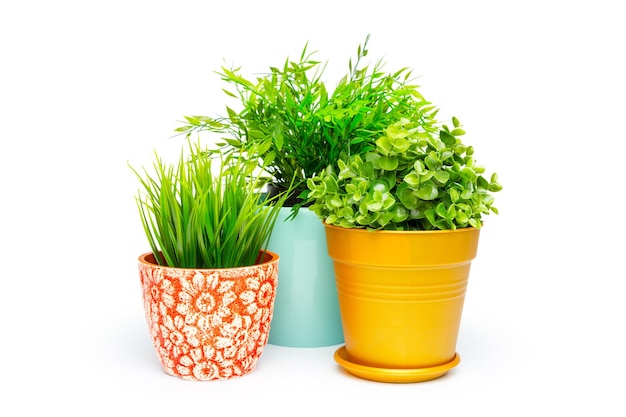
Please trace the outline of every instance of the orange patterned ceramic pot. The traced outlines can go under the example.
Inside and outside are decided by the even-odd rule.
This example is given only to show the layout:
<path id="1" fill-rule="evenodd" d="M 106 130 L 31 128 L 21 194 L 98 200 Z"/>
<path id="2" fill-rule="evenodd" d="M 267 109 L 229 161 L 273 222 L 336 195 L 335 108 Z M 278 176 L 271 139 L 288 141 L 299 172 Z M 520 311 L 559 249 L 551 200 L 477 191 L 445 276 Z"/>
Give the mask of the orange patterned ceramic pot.
<path id="1" fill-rule="evenodd" d="M 253 370 L 268 341 L 270 325 L 273 313 L 277 282 L 279 256 L 275 253 L 267 251 L 263 262 L 257 265 L 237 268 L 213 269 L 188 269 L 159 266 L 151 252 L 139 256 L 139 269 L 145 313 L 156 354 L 167 374 L 189 380 L 223 380 L 244 375 Z"/>

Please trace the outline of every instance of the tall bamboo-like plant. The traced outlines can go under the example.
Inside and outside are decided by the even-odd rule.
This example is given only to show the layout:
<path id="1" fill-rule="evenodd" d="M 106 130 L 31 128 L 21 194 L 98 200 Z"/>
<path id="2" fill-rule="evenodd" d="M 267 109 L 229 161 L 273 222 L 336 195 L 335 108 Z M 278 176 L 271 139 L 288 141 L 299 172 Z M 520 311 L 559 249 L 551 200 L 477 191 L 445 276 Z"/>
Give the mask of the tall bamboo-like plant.
<path id="1" fill-rule="evenodd" d="M 268 199 L 260 191 L 260 179 L 253 174 L 257 166 L 256 162 L 243 159 L 233 155 L 217 158 L 196 142 L 189 142 L 189 153 L 182 152 L 177 164 L 167 164 L 155 151 L 154 172 L 150 173 L 145 167 L 141 172 L 131 167 L 139 180 L 141 187 L 136 199 L 143 227 L 156 260 L 161 265 L 185 268 L 226 268 L 254 265 L 269 241 L 277 215 L 287 196 L 283 194 Z"/>
<path id="2" fill-rule="evenodd" d="M 335 165 L 341 155 L 363 154 L 376 148 L 375 142 L 385 127 L 402 118 L 419 119 L 424 127 L 436 131 L 433 120 L 438 110 L 422 96 L 417 85 L 412 84 L 412 71 L 405 67 L 391 73 L 384 70 L 385 63 L 381 60 L 365 65 L 363 60 L 368 56 L 368 35 L 364 43 L 358 46 L 356 59 L 348 61 L 348 71 L 333 88 L 328 88 L 322 79 L 326 65 L 314 58 L 315 52 L 309 52 L 307 42 L 298 60 L 287 59 L 282 66 L 270 67 L 269 72 L 253 80 L 245 78 L 240 68 L 230 69 L 224 67 L 217 74 L 232 88 L 224 90 L 227 96 L 236 99 L 240 108 L 226 107 L 226 116 L 219 117 L 197 116 L 186 116 L 183 125 L 175 130 L 188 136 L 194 132 L 207 131 L 224 134 L 223 141 L 218 143 L 217 152 L 244 154 L 256 159 L 269 175 L 271 184 L 279 189 L 284 189 L 294 179 L 294 192 L 306 191 L 306 180 L 318 174 L 330 165 Z"/>

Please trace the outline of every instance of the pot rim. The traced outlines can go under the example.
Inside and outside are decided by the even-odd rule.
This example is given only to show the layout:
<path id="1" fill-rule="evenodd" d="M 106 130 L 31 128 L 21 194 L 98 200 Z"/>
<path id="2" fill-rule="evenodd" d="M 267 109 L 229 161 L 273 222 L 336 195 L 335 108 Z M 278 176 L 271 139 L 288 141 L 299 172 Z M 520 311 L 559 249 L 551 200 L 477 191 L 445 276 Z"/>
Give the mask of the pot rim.
<path id="1" fill-rule="evenodd" d="M 147 258 L 152 257 L 154 260 L 154 255 L 152 251 L 141 254 L 138 258 L 139 263 L 151 267 L 157 267 L 165 269 L 191 270 L 208 271 L 224 271 L 240 269 L 247 268 L 254 268 L 265 265 L 278 262 L 279 258 L 280 258 L 278 254 L 272 251 L 268 250 L 262 250 L 258 253 L 265 253 L 264 257 L 265 261 L 261 263 L 250 265 L 237 267 L 223 268 L 192 268 L 172 267 L 165 265 L 160 265 L 155 262 L 152 262 Z"/>
<path id="2" fill-rule="evenodd" d="M 480 228 L 471 227 L 459 228 L 452 230 L 413 230 L 409 231 L 405 230 L 370 230 L 366 228 L 349 228 L 328 224 L 322 221 L 325 227 L 331 229 L 340 229 L 356 233 L 370 233 L 393 234 L 408 234 L 412 235 L 417 234 L 429 235 L 434 234 L 443 234 L 468 233 L 478 231 L 482 229 L 482 227 Z"/>

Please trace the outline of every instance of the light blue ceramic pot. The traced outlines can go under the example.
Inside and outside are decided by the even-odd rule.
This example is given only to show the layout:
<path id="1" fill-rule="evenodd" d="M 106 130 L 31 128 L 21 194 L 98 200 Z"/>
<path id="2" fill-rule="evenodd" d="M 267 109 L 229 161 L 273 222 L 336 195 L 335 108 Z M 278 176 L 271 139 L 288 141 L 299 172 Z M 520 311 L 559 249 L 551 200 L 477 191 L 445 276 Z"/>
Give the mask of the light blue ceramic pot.
<path id="1" fill-rule="evenodd" d="M 312 212 L 306 208 L 300 209 L 294 220 L 285 221 L 291 212 L 291 207 L 283 207 L 278 215 L 268 249 L 280 255 L 277 291 L 269 336 L 269 344 L 293 347 L 319 347 L 339 344 L 344 342 L 332 261 L 327 252 L 324 227 L 320 219 Z"/>

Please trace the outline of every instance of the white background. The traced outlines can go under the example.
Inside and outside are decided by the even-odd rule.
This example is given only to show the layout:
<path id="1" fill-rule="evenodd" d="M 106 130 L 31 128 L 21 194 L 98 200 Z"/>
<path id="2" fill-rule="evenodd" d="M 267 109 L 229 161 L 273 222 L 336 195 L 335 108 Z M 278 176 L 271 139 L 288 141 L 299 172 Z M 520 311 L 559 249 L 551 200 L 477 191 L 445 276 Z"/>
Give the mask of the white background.
<path id="1" fill-rule="evenodd" d="M 3 415 L 170 415 L 217 415 L 218 411 L 235 415 L 365 414 L 524 416 L 582 415 L 625 416 L 624 267 L 624 180 L 626 69 L 624 62 L 625 16 L 618 1 L 327 1 L 77 1 L 4 1 L 0 7 L 0 318 L 0 372 Z M 458 345 L 462 363 L 442 379 L 425 383 L 400 385 L 369 382 L 349 376 L 331 359 L 335 348 L 301 349 L 268 345 L 254 372 L 236 380 L 194 383 L 167 376 L 160 368 L 148 337 L 135 261 L 147 248 L 134 201 L 137 184 L 127 164 L 151 160 L 153 150 L 178 152 L 183 140 L 169 138 L 183 115 L 223 113 L 224 103 L 218 71 L 221 64 L 242 66 L 250 75 L 298 56 L 306 41 L 320 60 L 328 60 L 327 82 L 332 85 L 369 32 L 371 61 L 384 57 L 389 70 L 412 67 L 427 98 L 440 107 L 442 116 L 455 115 L 463 122 L 479 162 L 498 174 L 505 189 L 495 197 L 501 215 L 488 217 L 471 275 Z"/>

